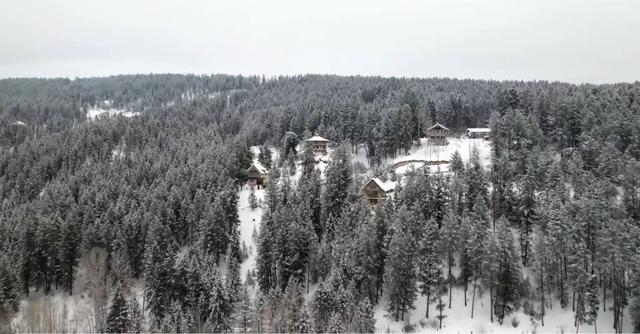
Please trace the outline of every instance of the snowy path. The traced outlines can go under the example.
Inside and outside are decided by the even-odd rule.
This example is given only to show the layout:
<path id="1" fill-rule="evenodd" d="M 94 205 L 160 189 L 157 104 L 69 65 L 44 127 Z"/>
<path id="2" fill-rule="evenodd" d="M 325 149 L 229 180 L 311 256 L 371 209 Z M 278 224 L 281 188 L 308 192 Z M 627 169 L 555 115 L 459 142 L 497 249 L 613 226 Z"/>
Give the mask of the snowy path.
<path id="1" fill-rule="evenodd" d="M 250 188 L 245 185 L 239 193 L 238 211 L 240 222 L 240 242 L 245 244 L 249 251 L 249 256 L 241 265 L 241 275 L 246 280 L 247 271 L 254 269 L 256 264 L 257 246 L 252 236 L 255 228 L 257 234 L 259 231 L 262 214 L 262 209 L 258 208 L 252 210 L 249 203 Z M 259 202 L 264 198 L 264 189 L 254 191 Z"/>

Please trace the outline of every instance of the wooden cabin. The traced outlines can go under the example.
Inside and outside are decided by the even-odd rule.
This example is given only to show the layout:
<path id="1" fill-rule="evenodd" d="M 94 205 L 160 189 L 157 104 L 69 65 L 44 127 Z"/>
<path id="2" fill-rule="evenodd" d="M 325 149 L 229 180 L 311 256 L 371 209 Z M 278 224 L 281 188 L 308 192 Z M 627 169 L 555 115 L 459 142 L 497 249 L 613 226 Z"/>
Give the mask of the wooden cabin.
<path id="1" fill-rule="evenodd" d="M 314 153 L 326 155 L 327 153 L 327 149 L 329 142 L 330 141 L 326 139 L 317 135 L 314 135 L 314 136 L 306 140 L 310 145 Z"/>
<path id="2" fill-rule="evenodd" d="M 491 129 L 489 128 L 467 128 L 466 133 L 467 137 L 473 139 L 477 139 L 481 138 L 482 139 L 488 140 L 490 139 Z"/>
<path id="3" fill-rule="evenodd" d="M 449 136 L 450 130 L 444 126 L 439 123 L 437 123 L 432 126 L 426 130 L 426 135 L 428 139 L 428 143 L 431 145 L 440 146 L 444 146 L 448 144 L 447 137 Z"/>
<path id="4" fill-rule="evenodd" d="M 258 190 L 263 187 L 266 183 L 268 176 L 268 170 L 257 161 L 254 161 L 250 167 L 246 171 L 247 183 L 252 187 L 256 186 Z"/>
<path id="5" fill-rule="evenodd" d="M 381 201 L 385 199 L 393 192 L 395 188 L 396 182 L 388 181 L 390 182 L 384 182 L 377 178 L 373 178 L 366 183 L 362 190 L 364 194 L 370 205 L 375 205 Z"/>

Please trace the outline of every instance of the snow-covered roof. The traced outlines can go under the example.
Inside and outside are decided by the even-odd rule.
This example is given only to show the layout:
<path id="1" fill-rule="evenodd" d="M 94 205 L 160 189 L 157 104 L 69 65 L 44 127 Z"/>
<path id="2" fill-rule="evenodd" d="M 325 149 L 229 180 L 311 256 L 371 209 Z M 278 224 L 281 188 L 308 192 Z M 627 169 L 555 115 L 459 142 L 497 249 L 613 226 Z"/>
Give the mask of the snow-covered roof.
<path id="1" fill-rule="evenodd" d="M 315 135 L 305 141 L 314 142 L 329 142 L 329 140 L 324 138 L 317 135 Z"/>
<path id="2" fill-rule="evenodd" d="M 468 127 L 467 132 L 476 133 L 490 133 L 491 131 L 491 129 L 489 128 L 469 128 Z"/>
<path id="3" fill-rule="evenodd" d="M 373 178 L 372 181 L 376 183 L 383 191 L 388 192 L 392 191 L 395 189 L 396 185 L 397 182 L 393 181 L 390 181 L 384 182 L 378 178 Z"/>
<path id="4" fill-rule="evenodd" d="M 441 124 L 439 123 L 437 123 L 427 129 L 427 131 L 431 130 L 435 128 L 439 128 L 438 127 L 443 129 L 449 131 L 449 129 Z"/>
<path id="5" fill-rule="evenodd" d="M 268 172 L 267 168 L 264 167 L 258 160 L 254 160 L 252 166 L 249 167 L 249 170 L 254 169 L 261 174 L 267 174 Z"/>

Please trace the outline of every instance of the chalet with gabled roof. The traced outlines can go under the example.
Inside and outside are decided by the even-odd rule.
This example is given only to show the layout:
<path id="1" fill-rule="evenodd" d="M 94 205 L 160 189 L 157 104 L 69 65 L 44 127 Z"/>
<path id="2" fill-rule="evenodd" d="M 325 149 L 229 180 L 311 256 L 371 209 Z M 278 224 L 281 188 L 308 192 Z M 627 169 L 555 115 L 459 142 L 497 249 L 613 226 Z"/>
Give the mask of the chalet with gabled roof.
<path id="1" fill-rule="evenodd" d="M 428 144 L 436 146 L 444 146 L 448 144 L 447 138 L 450 134 L 450 130 L 444 126 L 439 123 L 437 123 L 432 126 L 426 130 L 426 135 L 428 139 Z"/>
<path id="2" fill-rule="evenodd" d="M 362 189 L 363 192 L 370 205 L 376 205 L 381 201 L 385 199 L 394 191 L 397 182 L 390 181 L 384 182 L 378 178 L 373 178 L 368 181 Z"/>
<path id="3" fill-rule="evenodd" d="M 315 135 L 310 138 L 306 139 L 314 153 L 326 155 L 327 153 L 327 149 L 329 142 L 329 140 L 324 138 L 317 135 Z"/>
<path id="4" fill-rule="evenodd" d="M 251 166 L 246 170 L 247 182 L 251 187 L 255 186 L 259 189 L 265 185 L 269 174 L 268 170 L 258 161 L 254 160 Z"/>

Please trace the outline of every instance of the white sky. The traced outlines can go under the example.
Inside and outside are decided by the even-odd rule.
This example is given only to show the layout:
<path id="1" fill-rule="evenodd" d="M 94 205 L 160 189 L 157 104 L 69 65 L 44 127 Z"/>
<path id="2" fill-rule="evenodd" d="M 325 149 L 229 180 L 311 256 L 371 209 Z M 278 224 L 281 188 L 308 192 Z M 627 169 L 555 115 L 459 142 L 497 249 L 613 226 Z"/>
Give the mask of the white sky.
<path id="1" fill-rule="evenodd" d="M 416 0 L 370 1 L 246 0 L 197 0 L 175 1 L 145 0 L 0 0 L 0 78 L 9 77 L 99 76 L 123 73 L 214 73 L 271 75 L 317 73 L 397 76 L 535 80 L 556 80 L 572 82 L 615 82 L 640 80 L 640 0 L 498 0 L 438 1 Z"/>

